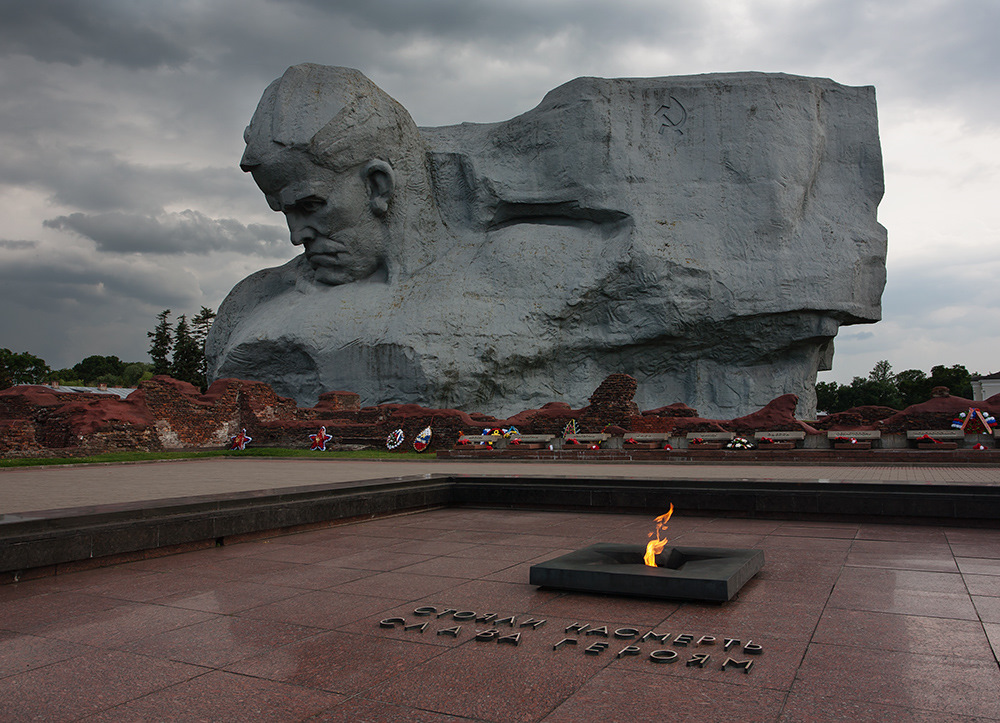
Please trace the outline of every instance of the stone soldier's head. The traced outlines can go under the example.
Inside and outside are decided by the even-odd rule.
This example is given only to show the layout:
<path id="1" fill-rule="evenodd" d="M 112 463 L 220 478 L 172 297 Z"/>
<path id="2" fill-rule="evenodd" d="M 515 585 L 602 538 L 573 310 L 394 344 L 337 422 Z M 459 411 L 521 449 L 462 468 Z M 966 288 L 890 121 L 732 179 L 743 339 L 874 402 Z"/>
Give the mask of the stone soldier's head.
<path id="1" fill-rule="evenodd" d="M 422 145 L 418 131 L 407 111 L 357 70 L 308 64 L 291 67 L 266 90 L 244 135 L 247 146 L 240 165 L 243 170 L 251 173 L 273 209 L 286 215 L 292 244 L 301 245 L 316 282 L 333 285 L 386 277 L 399 250 L 408 186 L 424 184 Z"/>

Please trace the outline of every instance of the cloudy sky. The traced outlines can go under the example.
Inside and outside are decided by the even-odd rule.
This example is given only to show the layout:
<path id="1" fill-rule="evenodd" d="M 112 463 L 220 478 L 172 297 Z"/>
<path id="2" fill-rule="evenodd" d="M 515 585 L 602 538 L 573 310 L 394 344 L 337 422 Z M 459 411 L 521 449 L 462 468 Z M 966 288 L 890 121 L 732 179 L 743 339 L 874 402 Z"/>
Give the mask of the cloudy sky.
<path id="1" fill-rule="evenodd" d="M 92 354 L 114 354 L 126 360 L 148 360 L 146 334 L 163 308 L 192 315 L 203 305 L 216 309 L 233 284 L 254 270 L 282 263 L 295 255 L 281 217 L 271 212 L 249 176 L 239 170 L 243 131 L 264 88 L 290 65 L 307 62 L 357 67 L 406 107 L 420 126 L 507 119 L 535 106 L 548 90 L 577 76 L 630 77 L 756 70 L 828 77 L 844 84 L 876 86 L 886 179 L 879 219 L 889 230 L 888 279 L 880 324 L 842 329 L 833 368 L 820 379 L 846 382 L 887 358 L 896 370 L 958 364 L 985 374 L 1000 370 L 1000 296 L 992 283 L 1000 274 L 996 235 L 1000 222 L 1000 6 L 995 0 L 504 0 L 115 0 L 0 0 L 0 347 L 37 354 L 54 367 L 69 366 Z"/>

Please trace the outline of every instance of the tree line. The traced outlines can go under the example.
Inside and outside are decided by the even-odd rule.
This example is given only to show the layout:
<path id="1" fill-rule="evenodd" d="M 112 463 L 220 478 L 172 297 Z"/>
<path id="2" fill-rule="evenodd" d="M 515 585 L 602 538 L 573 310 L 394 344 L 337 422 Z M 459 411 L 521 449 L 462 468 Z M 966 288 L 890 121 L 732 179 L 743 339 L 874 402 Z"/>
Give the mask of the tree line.
<path id="1" fill-rule="evenodd" d="M 158 314 L 156 327 L 147 333 L 151 363 L 123 361 L 116 356 L 92 355 L 70 368 L 52 370 L 42 359 L 27 352 L 17 353 L 0 347 L 0 390 L 16 384 L 41 384 L 56 380 L 65 385 L 133 387 L 154 375 L 165 374 L 190 383 L 204 390 L 207 385 L 207 362 L 204 349 L 205 340 L 216 314 L 212 309 L 203 306 L 190 321 L 182 314 L 174 325 L 170 322 L 171 310 L 167 308 Z M 910 369 L 894 374 L 888 360 L 881 360 L 866 377 L 855 376 L 850 384 L 844 385 L 833 382 L 816 383 L 817 409 L 831 414 L 859 406 L 876 405 L 899 409 L 928 400 L 934 387 L 947 386 L 953 395 L 972 399 L 973 394 L 971 381 L 974 376 L 963 365 L 933 366 L 929 375 L 920 370 Z"/>
<path id="2" fill-rule="evenodd" d="M 157 315 L 157 325 L 146 335 L 151 341 L 149 351 L 151 362 L 125 361 L 116 356 L 91 355 L 72 367 L 53 370 L 43 359 L 27 352 L 16 353 L 6 348 L 0 348 L 0 390 L 18 384 L 42 384 L 54 381 L 71 386 L 97 386 L 105 384 L 111 387 L 133 387 L 157 374 L 166 374 L 204 389 L 207 383 L 207 364 L 204 352 L 204 343 L 215 316 L 214 310 L 204 306 L 189 322 L 186 315 L 181 315 L 175 325 L 170 322 L 171 309 L 166 309 Z"/>
<path id="3" fill-rule="evenodd" d="M 894 374 L 888 360 L 880 360 L 866 377 L 855 376 L 849 385 L 842 385 L 835 382 L 820 382 L 816 384 L 817 409 L 830 413 L 844 411 L 854 407 L 871 405 L 884 406 L 899 410 L 929 400 L 933 387 L 946 386 L 952 395 L 972 399 L 973 393 L 971 381 L 974 376 L 962 365 L 945 366 L 941 365 L 933 366 L 929 375 L 919 369 L 910 369 Z"/>
<path id="4" fill-rule="evenodd" d="M 146 333 L 150 341 L 149 354 L 152 361 L 152 375 L 167 374 L 176 379 L 188 382 L 204 390 L 207 384 L 207 361 L 205 355 L 205 341 L 216 315 L 212 309 L 202 306 L 198 314 L 193 317 L 189 323 L 186 315 L 181 315 L 174 327 L 170 322 L 171 309 L 165 309 L 158 314 L 156 328 Z"/>

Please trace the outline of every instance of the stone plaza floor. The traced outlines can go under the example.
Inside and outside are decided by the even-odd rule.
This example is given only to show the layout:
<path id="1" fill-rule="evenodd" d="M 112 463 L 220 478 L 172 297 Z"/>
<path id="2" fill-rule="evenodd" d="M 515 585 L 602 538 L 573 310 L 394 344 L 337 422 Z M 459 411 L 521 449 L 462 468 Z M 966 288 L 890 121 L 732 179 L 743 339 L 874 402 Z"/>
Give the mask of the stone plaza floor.
<path id="1" fill-rule="evenodd" d="M 497 721 L 915 721 L 1000 721 L 1000 530 L 830 522 L 692 517 L 677 509 L 667 533 L 673 545 L 762 548 L 766 565 L 732 602 L 720 604 L 679 603 L 542 590 L 528 584 L 529 566 L 595 542 L 644 543 L 653 527 L 649 516 L 447 507 L 0 586 L 0 719 L 118 721 Z M 649 655 L 658 650 L 676 651 L 676 662 L 655 662 Z M 754 662 L 749 672 L 723 664 L 726 659 Z M 671 634 L 666 641 L 641 637 L 650 632 Z"/>

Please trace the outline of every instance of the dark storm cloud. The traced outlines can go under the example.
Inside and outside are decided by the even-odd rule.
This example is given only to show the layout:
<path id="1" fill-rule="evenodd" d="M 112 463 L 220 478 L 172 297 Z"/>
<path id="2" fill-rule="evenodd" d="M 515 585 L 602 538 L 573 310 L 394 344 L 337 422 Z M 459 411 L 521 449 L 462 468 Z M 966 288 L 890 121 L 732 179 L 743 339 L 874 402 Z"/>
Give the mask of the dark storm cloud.
<path id="1" fill-rule="evenodd" d="M 154 212 L 168 204 L 193 200 L 246 203 L 254 194 L 253 183 L 234 165 L 229 168 L 196 168 L 171 165 L 151 166 L 125 161 L 112 151 L 73 147 L 44 147 L 38 144 L 23 144 L 0 156 L 0 185 L 37 187 L 47 193 L 53 202 L 91 211 L 104 211 L 118 209 Z"/>
<path id="2" fill-rule="evenodd" d="M 602 0 L 510 0 L 500 3 L 483 0 L 425 0 L 419 3 L 408 0 L 350 0 L 333 4 L 319 0 L 296 0 L 296 2 L 360 27 L 374 29 L 389 34 L 421 34 L 464 41 L 483 39 L 501 44 L 516 43 L 525 38 L 577 30 L 591 39 L 614 42 L 623 38 L 650 37 L 665 39 L 675 33 L 681 33 L 706 14 L 697 4 L 665 3 L 660 0 L 634 0 L 630 2 L 609 3 Z"/>
<path id="3" fill-rule="evenodd" d="M 203 302 L 194 275 L 129 258 L 99 258 L 70 249 L 4 258 L 0 266 L 0 306 L 6 313 L 0 315 L 0 337 L 6 345 L 39 355 L 55 368 L 72 365 L 90 354 L 114 354 L 126 359 L 145 360 L 148 341 L 144 332 L 155 324 L 155 314 L 164 307 L 196 311 Z"/>
<path id="4" fill-rule="evenodd" d="M 175 30 L 151 18 L 157 5 L 153 3 L 114 2 L 107 0 L 14 0 L 0 3 L 2 18 L 0 25 L 0 48 L 4 48 L 4 54 L 24 54 L 45 62 L 55 62 L 76 65 L 90 59 L 137 68 L 145 68 L 182 63 L 190 57 L 189 50 L 176 38 L 170 37 Z"/>
<path id="5" fill-rule="evenodd" d="M 178 305 L 191 301 L 197 287 L 191 278 L 181 280 L 162 273 L 154 264 L 131 263 L 127 260 L 110 260 L 70 251 L 62 253 L 34 254 L 29 257 L 5 258 L 0 267 L 0 297 L 5 307 L 18 306 L 42 310 L 65 309 L 84 309 L 93 304 L 142 302 L 157 305 Z"/>
<path id="6" fill-rule="evenodd" d="M 876 84 L 886 94 L 906 97 L 924 107 L 940 107 L 956 100 L 984 109 L 997 107 L 1000 78 L 995 71 L 1000 64 L 1000 45 L 995 38 L 1000 22 L 1000 4 L 989 0 L 954 0 L 950 2 L 909 3 L 873 2 L 869 0 L 844 0 L 836 2 L 781 5 L 756 15 L 763 32 L 760 57 L 781 65 L 769 70 L 810 66 L 813 72 L 851 74 L 852 79 L 834 78 L 843 82 Z"/>
<path id="7" fill-rule="evenodd" d="M 46 220 L 44 226 L 55 229 L 72 231 L 94 241 L 99 251 L 117 253 L 184 254 L 207 254 L 211 252 L 227 250 L 263 254 L 270 254 L 279 249 L 284 250 L 287 233 L 282 227 L 256 224 L 245 225 L 233 219 L 212 219 L 197 211 L 186 210 L 182 212 L 150 216 L 116 212 L 89 215 L 77 213 Z"/>

